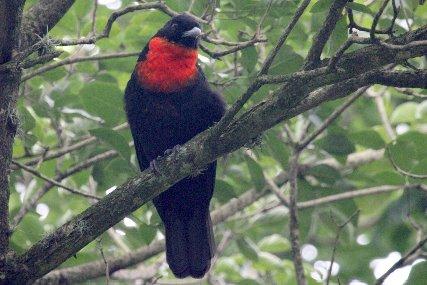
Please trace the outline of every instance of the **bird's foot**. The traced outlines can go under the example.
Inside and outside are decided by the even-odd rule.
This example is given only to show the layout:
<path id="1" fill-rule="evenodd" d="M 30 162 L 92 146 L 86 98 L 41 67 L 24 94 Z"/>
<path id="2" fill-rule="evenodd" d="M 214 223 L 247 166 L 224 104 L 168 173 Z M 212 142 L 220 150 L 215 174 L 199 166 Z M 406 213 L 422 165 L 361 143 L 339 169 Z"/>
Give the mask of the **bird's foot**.
<path id="1" fill-rule="evenodd" d="M 169 155 L 178 151 L 181 146 L 181 145 L 178 144 L 176 145 L 171 149 L 169 149 L 165 150 L 164 155 Z"/>
<path id="2" fill-rule="evenodd" d="M 149 169 L 156 175 L 162 174 L 160 172 L 160 171 L 159 167 L 158 167 L 156 159 L 154 159 L 150 161 L 149 165 Z"/>

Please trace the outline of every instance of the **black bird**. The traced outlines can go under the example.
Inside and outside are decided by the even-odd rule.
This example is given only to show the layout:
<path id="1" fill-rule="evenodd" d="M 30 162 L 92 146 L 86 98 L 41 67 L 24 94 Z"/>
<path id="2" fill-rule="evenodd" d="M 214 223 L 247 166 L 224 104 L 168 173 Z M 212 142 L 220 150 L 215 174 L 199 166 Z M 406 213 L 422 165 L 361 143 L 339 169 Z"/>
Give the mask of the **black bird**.
<path id="1" fill-rule="evenodd" d="M 142 51 L 125 90 L 125 107 L 141 171 L 153 165 L 153 161 L 167 151 L 186 142 L 219 121 L 225 111 L 225 104 L 220 95 L 211 90 L 203 73 L 197 64 L 197 50 L 202 28 L 191 15 L 183 14 L 171 18 L 152 38 Z M 174 275 L 179 278 L 187 277 L 202 278 L 209 269 L 215 246 L 209 208 L 214 189 L 216 169 L 216 162 L 212 162 L 200 175 L 183 179 L 152 200 L 165 226 L 167 262 Z"/>

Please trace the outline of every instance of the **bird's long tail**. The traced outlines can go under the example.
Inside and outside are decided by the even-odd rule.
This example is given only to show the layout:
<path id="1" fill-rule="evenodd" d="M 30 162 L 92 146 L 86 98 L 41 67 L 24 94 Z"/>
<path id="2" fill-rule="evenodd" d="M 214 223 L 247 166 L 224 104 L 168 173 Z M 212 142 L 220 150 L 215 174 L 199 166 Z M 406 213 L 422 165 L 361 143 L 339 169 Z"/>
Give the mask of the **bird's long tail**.
<path id="1" fill-rule="evenodd" d="M 165 227 L 167 261 L 171 270 L 177 278 L 184 278 L 188 276 L 195 278 L 202 278 L 209 269 L 214 251 L 214 240 L 211 219 L 208 211 L 194 214 L 190 219 L 180 219 L 180 217 L 170 216 L 164 221 Z"/>

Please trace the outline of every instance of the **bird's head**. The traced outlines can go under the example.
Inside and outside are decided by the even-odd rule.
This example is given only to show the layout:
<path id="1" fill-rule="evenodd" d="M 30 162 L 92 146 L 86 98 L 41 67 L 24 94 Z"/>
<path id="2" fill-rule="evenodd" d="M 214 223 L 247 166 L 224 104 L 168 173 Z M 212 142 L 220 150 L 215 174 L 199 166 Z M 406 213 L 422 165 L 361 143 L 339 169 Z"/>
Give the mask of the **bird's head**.
<path id="1" fill-rule="evenodd" d="M 160 37 L 164 38 L 169 41 L 189 48 L 197 48 L 202 31 L 200 26 L 198 22 L 191 16 L 187 14 L 181 14 L 172 18 L 160 29 L 156 35 L 156 37 Z"/>

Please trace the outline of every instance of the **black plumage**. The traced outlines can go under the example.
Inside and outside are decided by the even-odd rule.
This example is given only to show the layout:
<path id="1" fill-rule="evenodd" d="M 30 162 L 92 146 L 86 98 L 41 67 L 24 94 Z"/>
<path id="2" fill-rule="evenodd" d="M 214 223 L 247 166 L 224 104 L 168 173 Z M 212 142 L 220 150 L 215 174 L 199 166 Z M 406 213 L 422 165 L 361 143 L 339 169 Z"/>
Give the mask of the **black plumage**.
<path id="1" fill-rule="evenodd" d="M 160 156 L 166 151 L 177 145 L 181 145 L 219 121 L 225 110 L 225 105 L 220 95 L 211 90 L 201 69 L 197 67 L 196 76 L 189 84 L 178 90 L 169 93 L 157 91 L 153 88 L 147 88 L 141 81 L 136 68 L 132 74 L 125 91 L 125 107 L 135 146 L 136 152 L 141 170 L 150 167 L 150 162 Z M 153 200 L 155 206 L 165 226 L 167 262 L 175 276 L 181 278 L 188 276 L 202 278 L 209 268 L 214 249 L 214 243 L 211 220 L 209 213 L 209 204 L 212 197 L 215 183 L 216 162 L 212 162 L 201 174 L 194 177 L 188 177 L 178 182 Z M 154 37 L 162 37 L 180 46 L 195 49 L 197 45 L 197 36 L 185 37 L 184 33 L 199 25 L 190 16 L 181 15 L 172 18 Z M 141 53 L 138 62 L 144 61 L 149 51 L 148 45 Z"/>

